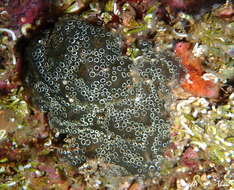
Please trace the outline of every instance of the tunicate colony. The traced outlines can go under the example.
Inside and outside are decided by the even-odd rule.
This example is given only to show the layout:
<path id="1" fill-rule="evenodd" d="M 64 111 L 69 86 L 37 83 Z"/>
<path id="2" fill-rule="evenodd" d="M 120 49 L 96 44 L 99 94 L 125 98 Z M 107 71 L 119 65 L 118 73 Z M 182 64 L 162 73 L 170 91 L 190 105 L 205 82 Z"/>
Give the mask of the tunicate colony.
<path id="1" fill-rule="evenodd" d="M 66 136 L 64 149 L 59 152 L 74 165 L 79 166 L 92 157 L 104 160 L 104 162 L 114 164 L 120 167 L 123 175 L 134 174 L 148 176 L 154 176 L 160 168 L 159 164 L 162 157 L 162 150 L 169 144 L 169 127 L 168 114 L 164 106 L 166 96 L 170 94 L 170 90 L 167 84 L 172 80 L 177 79 L 181 69 L 167 53 L 157 53 L 150 50 L 143 51 L 142 55 L 133 60 L 126 56 L 122 56 L 121 37 L 99 26 L 92 25 L 76 16 L 63 16 L 51 30 L 46 30 L 32 40 L 26 53 L 29 71 L 26 78 L 26 85 L 33 89 L 33 100 L 41 110 L 48 113 L 49 123 L 56 130 L 58 134 Z"/>

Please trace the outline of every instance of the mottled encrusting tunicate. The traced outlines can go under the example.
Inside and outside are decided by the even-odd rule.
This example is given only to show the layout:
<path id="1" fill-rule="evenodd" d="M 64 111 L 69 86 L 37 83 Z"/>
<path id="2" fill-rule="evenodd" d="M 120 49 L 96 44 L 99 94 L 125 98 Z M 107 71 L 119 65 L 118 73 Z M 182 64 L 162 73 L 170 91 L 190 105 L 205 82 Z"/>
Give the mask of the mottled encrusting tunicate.
<path id="1" fill-rule="evenodd" d="M 147 176 L 154 176 L 159 169 L 159 162 L 162 157 L 162 150 L 169 144 L 169 129 L 168 114 L 165 108 L 165 98 L 170 92 L 167 83 L 172 80 L 178 78 L 180 69 L 173 59 L 165 53 L 156 53 L 152 51 L 143 51 L 142 55 L 134 60 L 122 55 L 121 45 L 122 41 L 119 36 L 100 27 L 90 24 L 76 16 L 64 16 L 56 23 L 53 29 L 45 31 L 42 35 L 33 39 L 27 51 L 27 58 L 29 70 L 26 80 L 27 85 L 33 89 L 33 101 L 44 111 L 48 113 L 49 123 L 56 130 L 59 135 L 66 135 L 64 149 L 59 152 L 75 165 L 79 166 L 88 159 L 95 158 L 102 159 L 107 163 L 118 165 L 124 174 L 135 174 Z"/>

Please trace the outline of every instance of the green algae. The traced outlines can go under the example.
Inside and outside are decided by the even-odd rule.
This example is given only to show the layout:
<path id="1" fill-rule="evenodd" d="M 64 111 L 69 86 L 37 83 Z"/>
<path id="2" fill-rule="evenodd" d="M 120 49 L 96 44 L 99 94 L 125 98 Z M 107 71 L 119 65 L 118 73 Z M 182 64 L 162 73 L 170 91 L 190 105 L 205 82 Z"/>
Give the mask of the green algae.
<path id="1" fill-rule="evenodd" d="M 175 137 L 176 141 L 185 137 L 189 140 L 189 144 L 194 146 L 200 149 L 199 153 L 204 155 L 202 156 L 218 166 L 223 166 L 226 170 L 227 174 L 229 172 L 231 163 L 234 157 L 234 143 L 233 139 L 234 129 L 234 117 L 233 112 L 234 98 L 233 100 L 234 94 L 230 94 L 227 104 L 213 106 L 208 104 L 202 100 L 198 98 L 193 99 L 184 103 L 180 102 L 180 104 L 183 104 L 182 109 L 176 109 L 180 112 L 176 118 L 176 125 L 178 125 L 182 128 L 177 132 L 181 135 Z M 229 181 L 223 181 L 229 186 L 233 184 Z M 189 110 L 190 117 L 188 117 L 188 113 L 184 110 Z M 192 109 L 187 109 L 188 106 Z M 193 119 L 190 118 L 193 117 Z"/>
<path id="2" fill-rule="evenodd" d="M 24 89 L 22 87 L 18 89 L 13 89 L 11 93 L 4 97 L 0 99 L 0 105 L 1 109 L 7 109 L 12 110 L 15 114 L 16 112 L 17 117 L 21 120 L 22 120 L 28 115 L 29 111 L 28 105 L 25 101 L 22 93 Z"/>

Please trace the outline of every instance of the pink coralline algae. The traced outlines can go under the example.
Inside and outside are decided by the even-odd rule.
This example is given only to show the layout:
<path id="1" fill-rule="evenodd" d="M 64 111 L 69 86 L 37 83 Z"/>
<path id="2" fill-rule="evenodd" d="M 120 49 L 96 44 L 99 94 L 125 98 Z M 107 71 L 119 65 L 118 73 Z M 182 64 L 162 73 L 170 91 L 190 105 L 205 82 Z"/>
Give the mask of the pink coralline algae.
<path id="1" fill-rule="evenodd" d="M 15 88 L 19 85 L 16 84 L 12 84 L 7 82 L 8 81 L 0 80 L 0 91 L 6 93 L 10 90 Z"/>
<path id="2" fill-rule="evenodd" d="M 192 0 L 186 1 L 188 0 L 167 0 L 166 2 L 171 8 L 176 9 L 184 10 L 187 9 L 192 6 L 197 5 L 195 4 L 199 2 L 197 2 Z"/>
<path id="3" fill-rule="evenodd" d="M 25 24 L 34 24 L 36 21 L 38 19 L 45 14 L 46 9 L 48 5 L 48 2 L 43 0 L 23 0 L 25 1 L 17 0 L 10 0 L 9 5 L 7 8 L 8 14 L 11 15 L 11 22 L 12 26 L 14 25 L 18 27 L 20 27 Z"/>
<path id="4" fill-rule="evenodd" d="M 216 3 L 223 2 L 220 0 L 187 0 L 162 0 L 162 2 L 169 6 L 172 10 L 177 11 L 183 11 L 193 13 L 198 12 L 203 8 L 207 9 L 211 7 L 211 5 L 215 4 Z"/>
<path id="5" fill-rule="evenodd" d="M 181 161 L 182 165 L 186 166 L 191 169 L 196 170 L 194 169 L 198 169 L 198 162 L 199 164 L 198 159 L 199 161 L 198 153 L 194 151 L 194 149 L 190 147 L 189 148 L 188 147 L 184 153 L 183 153 Z"/>

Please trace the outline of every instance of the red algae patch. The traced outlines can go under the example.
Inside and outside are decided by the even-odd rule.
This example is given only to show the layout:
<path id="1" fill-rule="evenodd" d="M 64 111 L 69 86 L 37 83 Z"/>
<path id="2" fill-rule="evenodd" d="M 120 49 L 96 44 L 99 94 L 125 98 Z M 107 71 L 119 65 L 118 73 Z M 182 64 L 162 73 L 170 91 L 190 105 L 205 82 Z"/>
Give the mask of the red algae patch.
<path id="1" fill-rule="evenodd" d="M 186 73 L 185 78 L 182 82 L 181 85 L 184 89 L 185 90 L 191 93 L 192 95 L 202 97 L 213 98 L 217 98 L 219 95 L 219 91 L 220 89 L 219 84 L 208 78 L 204 69 L 202 65 L 203 59 L 199 57 L 195 57 L 192 52 L 192 45 L 189 43 L 184 42 L 180 42 L 176 44 L 175 51 L 176 55 L 181 58 L 181 63 L 187 70 L 187 75 Z"/>

